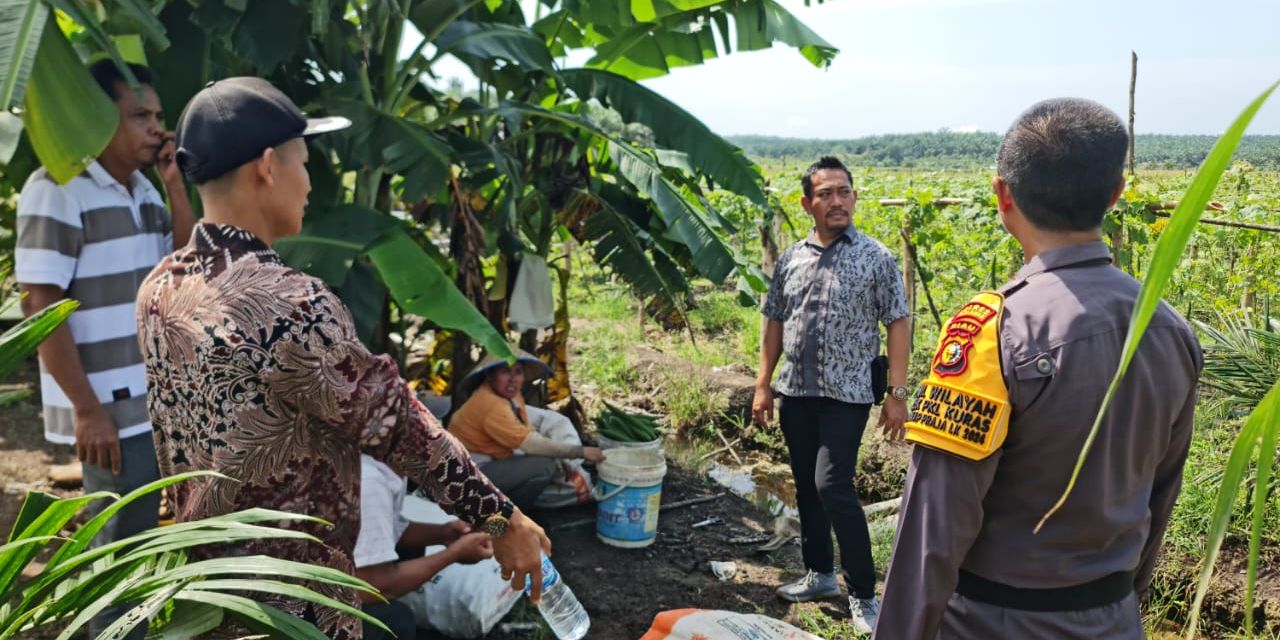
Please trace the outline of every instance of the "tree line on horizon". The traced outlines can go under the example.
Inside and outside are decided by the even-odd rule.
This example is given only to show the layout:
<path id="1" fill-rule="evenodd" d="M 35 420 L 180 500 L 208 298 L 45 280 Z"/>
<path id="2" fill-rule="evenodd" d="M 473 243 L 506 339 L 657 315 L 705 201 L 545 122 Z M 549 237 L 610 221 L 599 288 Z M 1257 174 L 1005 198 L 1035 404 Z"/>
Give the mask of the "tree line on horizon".
<path id="1" fill-rule="evenodd" d="M 934 132 L 877 135 L 848 139 L 822 139 L 751 135 L 726 136 L 728 140 L 741 147 L 750 157 L 758 159 L 810 159 L 825 155 L 834 155 L 849 163 L 874 166 L 935 169 L 968 168 L 993 164 L 1001 137 L 999 133 L 987 132 L 959 132 L 943 130 Z M 1210 135 L 1138 134 L 1135 149 L 1136 163 L 1147 168 L 1188 169 L 1198 167 L 1208 154 L 1217 138 Z M 1243 138 L 1235 157 L 1260 168 L 1280 170 L 1280 135 L 1250 135 Z"/>

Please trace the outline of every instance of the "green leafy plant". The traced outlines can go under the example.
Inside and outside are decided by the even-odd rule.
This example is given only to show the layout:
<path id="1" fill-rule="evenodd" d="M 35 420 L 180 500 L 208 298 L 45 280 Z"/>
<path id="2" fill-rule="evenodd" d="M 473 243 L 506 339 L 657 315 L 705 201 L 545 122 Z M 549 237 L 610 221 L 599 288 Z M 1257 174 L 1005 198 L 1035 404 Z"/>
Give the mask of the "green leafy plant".
<path id="1" fill-rule="evenodd" d="M 0 379 L 7 377 L 52 333 L 58 329 L 80 305 L 75 300 L 64 300 L 53 304 L 24 320 L 17 325 L 0 335 Z"/>
<path id="2" fill-rule="evenodd" d="M 1221 329 L 1200 321 L 1196 323 L 1202 334 L 1207 340 L 1204 346 L 1205 361 L 1202 379 L 1203 384 L 1220 392 L 1230 404 L 1249 409 L 1257 406 L 1280 377 L 1280 327 L 1264 329 L 1253 326 L 1245 319 L 1223 316 Z"/>
<path id="3" fill-rule="evenodd" d="M 389 0 L 242 2 L 117 0 L 86 10 L 79 0 L 0 0 L 0 50 L 13 50 L 0 107 L 22 111 L 23 118 L 60 119 L 56 110 L 31 104 L 43 85 L 50 96 L 61 96 L 85 75 L 45 72 L 45 48 L 73 67 L 65 31 L 74 30 L 76 47 L 121 59 L 112 37 L 131 36 L 159 78 L 157 91 L 171 119 L 208 80 L 251 73 L 269 78 L 309 111 L 347 115 L 355 124 L 349 131 L 313 142 L 311 203 L 302 235 L 278 246 L 284 260 L 323 278 L 348 304 L 363 339 L 376 350 L 398 349 L 389 336 L 417 315 L 434 328 L 455 329 L 454 372 L 469 368 L 470 338 L 499 355 L 509 355 L 503 338 L 506 292 L 485 265 L 515 264 L 528 254 L 546 258 L 566 240 L 600 245 L 592 254 L 623 277 L 653 313 L 683 321 L 688 275 L 701 274 L 719 283 L 733 276 L 740 291 L 760 293 L 766 279 L 725 242 L 737 230 L 706 200 L 706 185 L 724 185 L 757 205 L 766 206 L 758 166 L 690 114 L 636 81 L 721 55 L 785 44 L 813 65 L 828 66 L 837 51 L 773 0 L 648 1 L 644 2 Z M 33 150 L 47 164 L 53 156 L 37 134 L 60 127 L 15 129 L 12 112 L 0 117 L 0 164 L 14 159 L 3 178 L 19 185 Z M 435 66 L 447 55 L 463 63 L 478 88 L 456 91 L 435 84 Z M 583 68 L 564 68 L 556 61 L 574 49 L 592 54 Z M 85 143 L 68 155 L 84 160 L 102 149 Z M 401 41 L 416 34 L 423 38 L 406 58 Z M 617 118 L 617 128 L 596 126 L 599 114 Z M 50 7 L 61 9 L 72 22 L 53 20 Z M 81 110 L 77 123 L 94 120 Z"/>
<path id="4" fill-rule="evenodd" d="M 106 628 L 98 638 L 116 638 L 153 617 L 152 627 L 173 637 L 192 637 L 213 629 L 231 618 L 250 630 L 275 637 L 324 639 L 324 635 L 313 625 L 249 597 L 250 593 L 283 596 L 334 609 L 382 625 L 359 610 L 321 594 L 302 584 L 337 586 L 372 592 L 370 585 L 338 570 L 262 556 L 238 556 L 196 560 L 190 554 L 199 546 L 281 538 L 319 544 L 319 540 L 306 533 L 263 525 L 268 522 L 324 522 L 310 517 L 263 509 L 255 509 L 152 529 L 123 540 L 94 547 L 90 543 L 111 517 L 139 497 L 197 476 L 221 476 L 212 472 L 195 472 L 163 478 L 121 497 L 105 492 L 61 499 L 38 491 L 27 495 L 6 544 L 0 547 L 0 639 L 22 637 L 40 628 L 61 629 L 58 640 L 70 639 L 108 606 L 127 606 L 129 611 Z M 68 537 L 62 534 L 77 514 L 92 503 L 106 500 L 113 501 Z M 46 549 L 53 555 L 30 579 L 20 580 L 21 573 Z"/>

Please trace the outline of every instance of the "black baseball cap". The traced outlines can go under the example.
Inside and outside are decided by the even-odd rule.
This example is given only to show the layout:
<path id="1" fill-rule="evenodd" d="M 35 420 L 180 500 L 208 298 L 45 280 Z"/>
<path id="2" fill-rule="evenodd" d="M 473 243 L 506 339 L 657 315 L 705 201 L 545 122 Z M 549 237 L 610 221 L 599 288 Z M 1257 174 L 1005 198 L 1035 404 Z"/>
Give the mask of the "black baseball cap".
<path id="1" fill-rule="evenodd" d="M 245 76 L 229 78 L 212 82 L 194 96 L 184 109 L 177 123 L 176 140 L 176 161 L 189 182 L 200 184 L 216 178 L 260 156 L 263 151 L 297 137 L 306 137 L 347 128 L 352 123 L 344 117 L 307 118 L 285 94 L 263 78 Z"/>

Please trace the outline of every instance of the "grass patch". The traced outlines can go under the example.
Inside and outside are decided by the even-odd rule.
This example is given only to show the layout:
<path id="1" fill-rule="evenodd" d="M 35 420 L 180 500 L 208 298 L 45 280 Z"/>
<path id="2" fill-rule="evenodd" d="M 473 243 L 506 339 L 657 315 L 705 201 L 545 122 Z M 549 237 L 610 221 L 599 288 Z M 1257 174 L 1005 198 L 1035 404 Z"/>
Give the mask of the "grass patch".
<path id="1" fill-rule="evenodd" d="M 701 376 L 696 375 L 691 369 L 661 370 L 658 389 L 654 392 L 656 397 L 665 410 L 671 427 L 678 431 L 683 429 L 708 423 L 714 420 L 725 409 L 725 398 L 722 392 L 709 387 Z"/>
<path id="2" fill-rule="evenodd" d="M 869 637 L 857 632 L 848 619 L 835 619 L 821 610 L 814 610 L 798 609 L 797 614 L 798 626 L 803 630 L 824 638 L 830 638 L 851 639 Z"/>

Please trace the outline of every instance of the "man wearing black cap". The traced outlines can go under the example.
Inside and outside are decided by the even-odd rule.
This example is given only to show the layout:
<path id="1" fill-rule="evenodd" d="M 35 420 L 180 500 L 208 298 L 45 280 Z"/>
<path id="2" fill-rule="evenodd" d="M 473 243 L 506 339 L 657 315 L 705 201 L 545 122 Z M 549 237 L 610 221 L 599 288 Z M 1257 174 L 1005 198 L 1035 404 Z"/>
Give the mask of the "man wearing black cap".
<path id="1" fill-rule="evenodd" d="M 460 446 L 416 399 L 389 357 L 370 354 L 357 338 L 349 312 L 323 282 L 285 266 L 270 244 L 299 230 L 310 187 L 304 137 L 347 127 L 344 118 L 308 120 L 284 94 L 262 79 L 242 77 L 212 83 L 193 98 L 179 120 L 177 160 L 188 180 L 197 184 L 206 212 L 189 245 L 163 261 L 147 279 L 138 295 L 139 336 L 153 393 L 149 402 L 160 469 L 166 475 L 200 469 L 218 470 L 235 481 L 201 478 L 176 485 L 172 500 L 178 520 L 186 521 L 258 506 L 318 516 L 334 526 L 299 525 L 325 545 L 278 541 L 255 542 L 231 552 L 259 553 L 352 571 L 351 554 L 359 528 L 360 453 L 366 453 L 423 487 L 428 497 L 463 520 L 492 534 L 495 555 L 517 590 L 531 577 L 534 598 L 540 596 L 540 553 L 551 551 L 545 533 L 487 480 Z M 314 621 L 331 638 L 360 638 L 358 621 L 329 609 L 312 609 L 300 601 L 272 600 L 271 604 Z M 328 594 L 354 605 L 356 595 L 336 588 Z"/>

